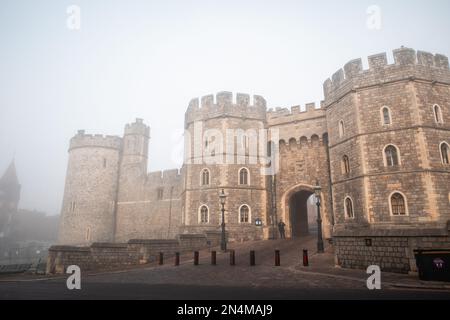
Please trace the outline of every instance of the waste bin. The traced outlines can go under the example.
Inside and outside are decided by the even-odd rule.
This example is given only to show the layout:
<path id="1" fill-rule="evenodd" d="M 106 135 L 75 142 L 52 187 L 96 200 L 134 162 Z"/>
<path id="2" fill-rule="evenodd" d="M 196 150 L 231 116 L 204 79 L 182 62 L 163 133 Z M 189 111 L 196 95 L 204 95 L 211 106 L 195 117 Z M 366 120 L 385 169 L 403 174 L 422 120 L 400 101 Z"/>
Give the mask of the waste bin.
<path id="1" fill-rule="evenodd" d="M 413 251 L 414 252 L 419 275 L 419 279 L 427 281 L 441 281 L 450 282 L 450 249 L 434 249 L 426 250 L 418 249 Z"/>

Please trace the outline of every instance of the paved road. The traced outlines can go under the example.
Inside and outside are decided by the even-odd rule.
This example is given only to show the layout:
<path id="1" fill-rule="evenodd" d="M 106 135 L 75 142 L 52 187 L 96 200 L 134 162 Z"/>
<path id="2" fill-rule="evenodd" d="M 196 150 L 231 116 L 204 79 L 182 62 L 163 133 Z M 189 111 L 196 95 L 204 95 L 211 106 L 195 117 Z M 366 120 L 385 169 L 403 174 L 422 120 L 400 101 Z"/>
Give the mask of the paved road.
<path id="1" fill-rule="evenodd" d="M 210 253 L 206 250 L 200 252 L 201 261 L 199 266 L 192 266 L 192 255 L 182 256 L 182 264 L 177 267 L 173 266 L 173 259 L 168 260 L 164 266 L 153 265 L 120 272 L 112 272 L 89 275 L 82 273 L 81 290 L 67 290 L 65 278 L 36 281 L 0 281 L 0 299 L 176 299 L 187 300 L 210 299 L 248 299 L 252 300 L 299 299 L 450 299 L 450 291 L 410 290 L 400 290 L 384 284 L 382 291 L 371 291 L 367 289 L 365 281 L 367 275 L 362 271 L 352 271 L 350 278 L 346 270 L 336 270 L 336 276 L 310 272 L 298 267 L 302 248 L 307 248 L 314 252 L 315 241 L 313 237 L 293 241 L 255 242 L 236 245 L 236 266 L 229 266 L 229 254 L 218 253 L 216 266 L 210 266 Z M 332 264 L 330 256 L 311 257 L 311 262 L 319 270 Z M 256 250 L 257 267 L 249 267 L 249 249 Z M 274 248 L 281 251 L 281 267 L 274 267 Z"/>
<path id="2" fill-rule="evenodd" d="M 181 285 L 164 284 L 128 283 L 102 283 L 90 282 L 82 284 L 81 290 L 75 290 L 71 291 L 66 288 L 64 281 L 47 281 L 41 282 L 0 283 L 0 299 L 132 299 L 199 300 L 275 300 L 320 299 L 337 299 L 341 300 L 354 299 L 405 299 L 409 300 L 418 299 L 450 299 L 450 292 L 407 290 L 393 290 L 371 291 L 363 289 L 317 288 L 288 288 L 250 287 Z"/>

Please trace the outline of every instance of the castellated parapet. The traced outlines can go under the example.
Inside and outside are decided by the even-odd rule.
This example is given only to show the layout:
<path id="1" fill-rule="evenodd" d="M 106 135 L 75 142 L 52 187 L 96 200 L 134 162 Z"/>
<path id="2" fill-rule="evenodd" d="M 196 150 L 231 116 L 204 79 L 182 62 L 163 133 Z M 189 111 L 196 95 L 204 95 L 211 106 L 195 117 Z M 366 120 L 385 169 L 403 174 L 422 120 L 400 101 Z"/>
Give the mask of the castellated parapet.
<path id="1" fill-rule="evenodd" d="M 137 118 L 134 123 L 129 124 L 125 125 L 124 136 L 131 135 L 141 135 L 150 138 L 150 127 L 145 124 L 144 125 L 143 119 Z"/>
<path id="2" fill-rule="evenodd" d="M 387 53 L 376 54 L 368 57 L 369 69 L 364 71 L 361 58 L 352 60 L 332 75 L 331 80 L 330 78 L 325 81 L 323 86 L 326 106 L 336 100 L 341 98 L 350 91 L 366 87 L 410 78 L 431 81 L 446 83 L 450 83 L 450 79 L 449 62 L 448 57 L 440 54 L 434 54 L 403 47 L 393 51 L 395 64 L 387 64 Z"/>
<path id="3" fill-rule="evenodd" d="M 73 149 L 80 148 L 86 148 L 90 147 L 105 148 L 119 150 L 122 144 L 122 138 L 118 136 L 114 136 L 97 134 L 94 135 L 90 134 L 86 134 L 84 130 L 79 130 L 77 134 L 71 139 L 70 144 L 69 151 Z"/>
<path id="4" fill-rule="evenodd" d="M 190 122 L 201 121 L 212 118 L 221 117 L 234 117 L 261 120 L 266 120 L 266 101 L 262 96 L 256 95 L 253 96 L 253 105 L 250 104 L 250 95 L 241 93 L 237 93 L 235 97 L 235 103 L 233 100 L 233 93 L 229 92 L 220 92 L 216 94 L 214 102 L 214 95 L 203 96 L 201 99 L 197 98 L 191 100 L 185 115 L 185 123 L 187 127 Z"/>
<path id="5" fill-rule="evenodd" d="M 148 174 L 146 183 L 149 185 L 158 186 L 162 185 L 166 185 L 170 186 L 173 185 L 181 180 L 182 176 L 180 170 L 176 169 L 171 169 L 173 170 L 168 170 L 151 172 Z"/>

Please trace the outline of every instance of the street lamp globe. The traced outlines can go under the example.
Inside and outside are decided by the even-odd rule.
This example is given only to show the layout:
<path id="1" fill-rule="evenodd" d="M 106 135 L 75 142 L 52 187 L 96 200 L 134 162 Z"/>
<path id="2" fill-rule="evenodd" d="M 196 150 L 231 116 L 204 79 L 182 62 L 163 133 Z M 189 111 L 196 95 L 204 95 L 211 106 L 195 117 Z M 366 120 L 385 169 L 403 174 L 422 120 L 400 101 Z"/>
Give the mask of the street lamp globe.
<path id="1" fill-rule="evenodd" d="M 224 191 L 224 189 L 222 189 L 219 195 L 220 201 L 221 204 L 224 205 L 226 201 L 226 197 L 227 197 Z"/>
<path id="2" fill-rule="evenodd" d="M 314 187 L 314 191 L 317 203 L 318 202 L 320 202 L 321 188 L 320 184 L 319 186 L 319 182 L 320 181 L 316 180 L 316 186 Z"/>

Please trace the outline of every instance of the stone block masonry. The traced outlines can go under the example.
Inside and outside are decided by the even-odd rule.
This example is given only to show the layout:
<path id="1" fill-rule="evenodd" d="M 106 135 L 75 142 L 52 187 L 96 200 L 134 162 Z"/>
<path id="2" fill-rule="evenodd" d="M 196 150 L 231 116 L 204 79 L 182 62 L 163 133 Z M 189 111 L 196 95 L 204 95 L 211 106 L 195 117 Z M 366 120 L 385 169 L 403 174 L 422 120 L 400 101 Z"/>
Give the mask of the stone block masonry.
<path id="1" fill-rule="evenodd" d="M 84 247 L 66 246 L 54 246 L 49 249 L 49 253 L 47 261 L 47 274 L 64 274 L 68 266 L 73 265 L 79 266 L 82 271 L 95 271 L 113 269 L 128 266 L 134 266 L 151 262 L 156 260 L 161 251 L 167 257 L 174 256 L 176 252 L 183 253 L 199 250 L 213 246 L 218 246 L 220 241 L 220 233 L 209 232 L 204 234 L 187 234 L 179 235 L 177 239 L 171 240 L 161 239 L 149 240 L 133 239 L 128 241 L 128 243 L 93 243 L 92 245 Z"/>
<path id="2" fill-rule="evenodd" d="M 393 51 L 395 62 L 388 65 L 386 52 L 368 57 L 368 69 L 364 70 L 362 59 L 353 59 L 324 82 L 324 101 L 288 108 L 268 108 L 263 96 L 223 92 L 191 100 L 185 114 L 185 132 L 184 163 L 180 169 L 147 173 L 150 128 L 140 119 L 125 126 L 123 137 L 89 135 L 81 130 L 71 141 L 58 244 L 83 247 L 54 247 L 50 254 L 53 269 L 78 259 L 89 268 L 141 263 L 150 259 L 161 250 L 170 253 L 205 246 L 205 238 L 217 237 L 222 218 L 219 194 L 223 189 L 226 194 L 224 217 L 229 242 L 277 238 L 279 219 L 284 221 L 288 238 L 308 234 L 308 205 L 317 183 L 321 186 L 321 213 L 323 238 L 333 239 L 338 265 L 351 268 L 364 268 L 369 264 L 376 264 L 386 271 L 407 272 L 416 270 L 413 249 L 430 248 L 450 248 L 447 225 L 450 220 L 450 98 L 450 70 L 447 56 L 402 47 Z M 277 166 L 276 174 L 268 173 L 267 166 Z"/>

